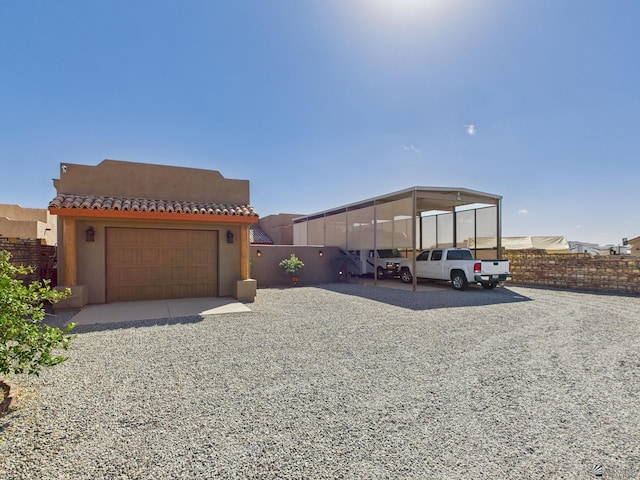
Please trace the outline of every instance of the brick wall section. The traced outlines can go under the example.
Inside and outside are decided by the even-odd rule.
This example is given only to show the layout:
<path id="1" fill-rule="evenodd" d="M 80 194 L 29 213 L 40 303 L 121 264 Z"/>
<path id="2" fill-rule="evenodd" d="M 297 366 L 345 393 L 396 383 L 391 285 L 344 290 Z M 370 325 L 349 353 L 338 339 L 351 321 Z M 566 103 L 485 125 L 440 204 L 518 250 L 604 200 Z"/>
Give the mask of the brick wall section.
<path id="1" fill-rule="evenodd" d="M 53 268 L 56 251 L 56 247 L 52 246 L 42 245 L 40 240 L 32 239 L 11 239 L 0 236 L 0 250 L 8 250 L 11 254 L 11 263 L 17 266 L 32 266 L 36 268 L 33 274 L 27 275 L 22 278 L 26 283 L 47 279 L 51 280 L 53 286 L 56 284 L 55 271 Z"/>
<path id="2" fill-rule="evenodd" d="M 507 251 L 503 251 L 503 257 L 510 260 L 514 284 L 596 291 L 627 294 L 640 294 L 640 257 L 624 255 L 597 256 L 593 257 L 588 253 L 574 254 L 549 254 L 542 250 Z"/>

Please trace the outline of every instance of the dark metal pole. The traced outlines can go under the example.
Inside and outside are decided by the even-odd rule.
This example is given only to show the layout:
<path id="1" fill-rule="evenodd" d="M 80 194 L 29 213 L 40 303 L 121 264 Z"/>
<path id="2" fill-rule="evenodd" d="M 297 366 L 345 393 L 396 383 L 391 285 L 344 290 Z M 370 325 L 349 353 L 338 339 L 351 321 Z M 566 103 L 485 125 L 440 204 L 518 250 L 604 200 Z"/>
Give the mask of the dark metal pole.
<path id="1" fill-rule="evenodd" d="M 411 230 L 412 230 L 412 244 L 413 256 L 412 260 L 413 284 L 413 291 L 415 292 L 417 288 L 416 251 L 416 227 L 415 229 L 417 214 L 417 195 L 415 187 L 412 193 L 412 216 L 413 218 Z"/>
<path id="2" fill-rule="evenodd" d="M 499 198 L 496 206 L 497 214 L 497 255 L 498 259 L 502 259 L 502 249 L 501 234 L 502 230 L 501 221 L 501 200 Z"/>

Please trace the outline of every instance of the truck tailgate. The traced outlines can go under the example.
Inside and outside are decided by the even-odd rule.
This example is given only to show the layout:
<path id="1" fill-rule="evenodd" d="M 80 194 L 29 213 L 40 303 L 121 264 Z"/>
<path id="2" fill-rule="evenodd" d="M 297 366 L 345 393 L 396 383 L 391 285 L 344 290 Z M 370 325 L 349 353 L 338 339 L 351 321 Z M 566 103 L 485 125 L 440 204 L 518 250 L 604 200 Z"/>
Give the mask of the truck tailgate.
<path id="1" fill-rule="evenodd" d="M 481 275 L 492 275 L 505 274 L 509 273 L 510 269 L 510 264 L 508 260 L 481 260 Z"/>

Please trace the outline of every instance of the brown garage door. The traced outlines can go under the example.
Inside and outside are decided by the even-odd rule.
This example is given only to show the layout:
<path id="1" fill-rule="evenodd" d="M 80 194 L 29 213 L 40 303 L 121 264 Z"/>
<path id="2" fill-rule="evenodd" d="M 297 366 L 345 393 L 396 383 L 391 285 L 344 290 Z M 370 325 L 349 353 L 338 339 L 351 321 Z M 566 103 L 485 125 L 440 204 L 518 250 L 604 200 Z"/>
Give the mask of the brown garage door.
<path id="1" fill-rule="evenodd" d="M 107 228 L 106 239 L 107 302 L 217 296 L 217 262 L 218 232 L 214 231 L 134 228 Z"/>

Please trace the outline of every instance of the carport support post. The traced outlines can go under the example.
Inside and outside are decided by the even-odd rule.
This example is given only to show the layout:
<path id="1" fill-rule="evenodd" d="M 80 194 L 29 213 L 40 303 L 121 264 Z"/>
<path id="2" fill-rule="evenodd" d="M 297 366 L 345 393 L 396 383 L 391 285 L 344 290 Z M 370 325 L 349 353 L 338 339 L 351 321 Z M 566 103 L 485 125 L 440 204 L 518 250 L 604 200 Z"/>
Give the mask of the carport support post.
<path id="1" fill-rule="evenodd" d="M 497 258 L 502 260 L 502 243 L 501 238 L 502 232 L 501 209 L 501 199 L 498 199 L 496 206 L 497 220 L 496 218 L 497 230 L 496 234 L 497 242 Z"/>
<path id="2" fill-rule="evenodd" d="M 417 290 L 417 269 L 416 259 L 417 253 L 416 234 L 417 210 L 417 193 L 414 187 L 412 194 L 412 214 L 413 220 L 411 228 L 412 236 L 412 249 L 413 253 L 412 264 L 412 270 L 413 274 L 412 283 L 412 288 L 414 292 Z"/>
<path id="3" fill-rule="evenodd" d="M 453 247 L 457 249 L 457 213 L 455 205 L 452 212 L 453 214 Z"/>
<path id="4" fill-rule="evenodd" d="M 377 250 L 377 201 L 374 200 L 373 210 L 374 214 L 374 219 L 373 223 L 374 227 L 373 232 L 373 242 L 374 254 L 373 258 L 374 266 L 373 276 L 374 280 L 374 285 L 377 286 L 377 268 L 378 262 L 376 254 Z"/>

